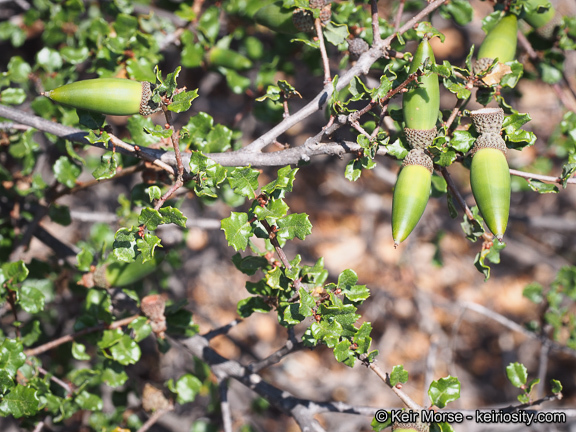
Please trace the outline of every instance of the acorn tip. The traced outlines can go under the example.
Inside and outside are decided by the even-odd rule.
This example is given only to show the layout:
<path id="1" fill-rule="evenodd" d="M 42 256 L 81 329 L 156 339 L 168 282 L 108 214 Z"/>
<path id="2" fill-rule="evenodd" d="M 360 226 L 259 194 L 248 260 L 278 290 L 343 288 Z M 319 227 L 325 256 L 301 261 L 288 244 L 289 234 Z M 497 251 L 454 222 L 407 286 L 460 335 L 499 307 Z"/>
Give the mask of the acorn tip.
<path id="1" fill-rule="evenodd" d="M 396 249 L 398 246 L 399 244 L 400 243 L 395 240 L 394 241 L 394 248 Z"/>
<path id="2" fill-rule="evenodd" d="M 503 234 L 501 235 L 496 235 L 496 237 L 501 244 L 503 240 Z"/>

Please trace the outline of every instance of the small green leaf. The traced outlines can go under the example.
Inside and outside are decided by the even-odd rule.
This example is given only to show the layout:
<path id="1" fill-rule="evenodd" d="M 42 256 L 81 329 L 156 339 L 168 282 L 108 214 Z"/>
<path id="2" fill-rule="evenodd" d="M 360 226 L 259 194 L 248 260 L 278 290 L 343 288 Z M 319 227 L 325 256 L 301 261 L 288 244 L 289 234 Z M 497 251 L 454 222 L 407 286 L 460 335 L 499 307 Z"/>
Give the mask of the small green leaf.
<path id="1" fill-rule="evenodd" d="M 11 377 L 15 377 L 17 370 L 25 363 L 26 357 L 23 352 L 23 348 L 22 343 L 16 340 L 5 338 L 0 347 L 0 370 L 3 370 L 10 374 Z"/>
<path id="2" fill-rule="evenodd" d="M 72 345 L 72 347 L 71 352 L 73 357 L 77 360 L 90 360 L 91 356 L 90 355 L 86 353 L 86 346 L 80 343 L 78 343 L 74 341 Z"/>
<path id="3" fill-rule="evenodd" d="M 553 379 L 550 380 L 551 390 L 553 394 L 558 394 L 562 392 L 563 387 L 560 381 Z"/>
<path id="4" fill-rule="evenodd" d="M 138 228 L 131 227 L 133 228 L 121 228 L 115 233 L 113 247 L 113 252 L 116 259 L 129 263 L 135 260 L 136 254 L 136 241 L 138 237 Z"/>
<path id="5" fill-rule="evenodd" d="M 440 15 L 447 19 L 452 18 L 458 25 L 463 26 L 467 24 L 472 20 L 473 16 L 473 9 L 468 0 L 451 0 L 451 1 L 443 5 L 439 9 Z"/>
<path id="6" fill-rule="evenodd" d="M 102 399 L 98 396 L 94 394 L 89 393 L 86 391 L 82 391 L 76 398 L 75 400 L 79 407 L 84 410 L 94 411 L 98 411 L 102 410 L 103 406 Z"/>
<path id="7" fill-rule="evenodd" d="M 142 263 L 146 263 L 146 262 L 154 259 L 154 255 L 156 247 L 161 246 L 161 240 L 156 236 L 149 234 L 145 234 L 144 237 L 136 240 L 137 247 L 142 255 Z"/>
<path id="8" fill-rule="evenodd" d="M 392 371 L 390 374 L 390 385 L 395 386 L 399 383 L 404 383 L 408 382 L 409 376 L 409 372 L 404 369 L 403 365 L 398 365 L 393 367 Z"/>
<path id="9" fill-rule="evenodd" d="M 562 185 L 564 189 L 565 187 L 566 189 L 568 180 L 571 178 L 576 171 L 576 163 L 568 163 L 564 165 L 562 169 L 562 173 L 560 177 L 562 181 Z"/>
<path id="10" fill-rule="evenodd" d="M 19 302 L 21 307 L 27 312 L 33 314 L 40 312 L 44 309 L 45 301 L 45 296 L 41 291 L 36 288 L 32 286 L 24 285 L 20 291 Z"/>
<path id="11" fill-rule="evenodd" d="M 161 125 L 154 125 L 152 126 L 145 126 L 143 127 L 144 131 L 150 135 L 155 138 L 162 139 L 170 138 L 172 135 L 174 131 L 173 129 L 167 129 Z"/>
<path id="12" fill-rule="evenodd" d="M 142 209 L 142 210 L 138 219 L 138 223 L 141 225 L 146 226 L 146 228 L 153 231 L 157 229 L 158 225 L 163 223 L 162 217 L 158 211 L 149 207 Z"/>
<path id="13" fill-rule="evenodd" d="M 2 265 L 2 272 L 5 279 L 15 284 L 23 282 L 28 277 L 29 271 L 24 262 L 22 260 L 14 262 L 6 263 Z"/>
<path id="14" fill-rule="evenodd" d="M 23 103 L 26 99 L 26 95 L 23 89 L 17 88 L 8 88 L 0 92 L 0 102 L 7 105 L 19 105 Z"/>
<path id="15" fill-rule="evenodd" d="M 527 380 L 527 370 L 525 366 L 520 363 L 516 362 L 514 363 L 510 363 L 506 368 L 506 373 L 509 380 L 514 386 L 518 388 L 522 388 L 526 384 Z"/>
<path id="16" fill-rule="evenodd" d="M 141 351 L 137 343 L 131 338 L 127 335 L 123 335 L 118 342 L 111 346 L 109 349 L 111 357 L 119 363 L 123 365 L 135 364 L 139 360 L 141 355 Z"/>
<path id="17" fill-rule="evenodd" d="M 491 262 L 496 264 L 500 264 L 500 252 L 506 245 L 505 243 L 495 240 L 491 247 L 487 249 L 484 248 L 476 255 L 474 263 L 475 267 L 482 273 L 485 275 L 485 281 L 489 280 L 490 274 L 490 268 L 487 262 Z"/>
<path id="18" fill-rule="evenodd" d="M 102 381 L 111 387 L 114 388 L 120 387 L 126 383 L 128 379 L 128 376 L 123 365 L 108 359 L 106 359 L 104 363 L 104 368 L 102 372 Z"/>
<path id="19" fill-rule="evenodd" d="M 277 221 L 278 228 L 277 237 L 280 241 L 284 241 L 293 239 L 296 237 L 301 240 L 305 239 L 307 235 L 311 234 L 312 227 L 307 214 L 303 213 L 301 214 L 291 214 Z"/>
<path id="20" fill-rule="evenodd" d="M 263 297 L 249 297 L 238 302 L 237 307 L 237 312 L 241 318 L 247 318 L 255 312 L 266 313 L 270 311 L 271 307 L 265 303 Z"/>
<path id="21" fill-rule="evenodd" d="M 345 364 L 350 367 L 354 367 L 355 359 L 354 352 L 350 349 L 351 343 L 350 341 L 345 339 L 341 341 L 335 346 L 334 351 L 334 355 L 337 361 Z"/>
<path id="22" fill-rule="evenodd" d="M 191 108 L 191 104 L 198 96 L 198 92 L 196 88 L 195 90 L 191 91 L 181 92 L 174 96 L 172 103 L 168 106 L 168 110 L 178 113 L 186 111 Z"/>
<path id="23" fill-rule="evenodd" d="M 348 26 L 345 24 L 336 24 L 331 21 L 326 24 L 323 30 L 324 36 L 328 42 L 336 46 L 340 45 L 347 39 L 349 35 Z"/>
<path id="24" fill-rule="evenodd" d="M 470 241 L 474 242 L 481 238 L 484 233 L 483 222 L 483 218 L 479 215 L 479 211 L 477 205 L 471 208 L 474 218 L 471 222 L 465 213 L 464 217 L 463 215 L 464 221 L 460 224 L 466 236 Z"/>
<path id="25" fill-rule="evenodd" d="M 460 397 L 460 383 L 457 377 L 448 376 L 448 377 L 432 382 L 428 390 L 428 394 L 433 405 L 437 406 L 439 408 L 443 408 L 450 402 L 454 401 Z"/>
<path id="26" fill-rule="evenodd" d="M 455 130 L 451 139 L 450 140 L 450 146 L 459 152 L 463 153 L 467 153 L 473 146 L 476 139 L 472 136 L 470 132 L 468 131 Z"/>
<path id="27" fill-rule="evenodd" d="M 281 199 L 272 199 L 264 206 L 259 205 L 258 201 L 256 199 L 253 205 L 252 210 L 255 216 L 260 220 L 265 220 L 271 225 L 275 225 L 279 219 L 284 217 L 287 213 L 289 208 L 287 204 Z"/>
<path id="28" fill-rule="evenodd" d="M 385 146 L 389 154 L 395 157 L 400 160 L 404 159 L 407 155 L 408 153 L 408 149 L 404 145 L 402 141 L 398 139 L 391 144 L 389 144 Z"/>
<path id="29" fill-rule="evenodd" d="M 523 292 L 523 296 L 525 297 L 534 303 L 538 304 L 543 301 L 543 286 L 538 283 L 531 283 L 524 288 Z"/>
<path id="30" fill-rule="evenodd" d="M 107 179 L 114 177 L 118 168 L 118 163 L 119 155 L 115 153 L 109 152 L 105 152 L 102 156 L 100 164 L 92 173 L 92 174 L 96 180 L 100 180 Z"/>
<path id="31" fill-rule="evenodd" d="M 143 317 L 139 317 L 130 323 L 128 326 L 132 331 L 132 334 L 135 341 L 139 342 L 144 339 L 150 334 L 152 330 L 147 318 Z"/>
<path id="32" fill-rule="evenodd" d="M 5 417 L 12 416 L 15 418 L 20 418 L 24 416 L 31 417 L 37 413 L 39 409 L 39 405 L 38 391 L 29 387 L 19 385 L 14 388 L 5 396 L 0 404 L 0 415 Z"/>
<path id="33" fill-rule="evenodd" d="M 159 210 L 159 212 L 162 217 L 163 223 L 166 224 L 172 223 L 182 228 L 186 228 L 187 217 L 183 215 L 183 214 L 179 209 L 171 207 L 164 207 Z"/>
<path id="34" fill-rule="evenodd" d="M 67 156 L 62 156 L 54 163 L 53 170 L 56 179 L 67 187 L 72 188 L 76 185 L 76 181 L 81 173 L 81 168 L 74 164 Z"/>
<path id="35" fill-rule="evenodd" d="M 221 228 L 224 232 L 229 245 L 233 247 L 236 251 L 241 250 L 245 250 L 248 244 L 248 240 L 253 234 L 252 228 L 248 221 L 248 215 L 245 213 L 240 213 L 232 212 L 230 217 L 222 220 L 221 223 Z"/>
<path id="36" fill-rule="evenodd" d="M 245 274 L 249 275 L 253 275 L 259 270 L 263 270 L 270 265 L 266 258 L 259 256 L 250 256 L 242 257 L 239 252 L 232 257 L 232 261 L 238 270 Z"/>
<path id="37" fill-rule="evenodd" d="M 230 185 L 236 193 L 249 198 L 252 199 L 257 196 L 258 183 L 259 171 L 248 167 L 239 167 L 234 169 L 228 178 Z"/>
<path id="38" fill-rule="evenodd" d="M 337 343 L 342 335 L 342 325 L 337 321 L 322 320 L 320 323 L 313 323 L 310 329 L 313 335 L 316 340 L 324 342 L 329 348 L 334 348 Z"/>
<path id="39" fill-rule="evenodd" d="M 300 288 L 299 293 L 300 297 L 300 301 L 299 312 L 302 316 L 308 317 L 313 315 L 313 310 L 316 306 L 316 301 L 304 288 Z"/>
<path id="40" fill-rule="evenodd" d="M 191 374 L 186 374 L 181 377 L 175 383 L 171 380 L 167 381 L 167 385 L 168 389 L 177 395 L 177 402 L 180 404 L 184 404 L 189 402 L 193 402 L 200 391 L 202 387 L 202 382 L 195 376 Z"/>
<path id="41" fill-rule="evenodd" d="M 147 191 L 148 195 L 151 202 L 154 200 L 160 199 L 162 196 L 161 189 L 157 186 L 152 186 L 147 189 Z"/>

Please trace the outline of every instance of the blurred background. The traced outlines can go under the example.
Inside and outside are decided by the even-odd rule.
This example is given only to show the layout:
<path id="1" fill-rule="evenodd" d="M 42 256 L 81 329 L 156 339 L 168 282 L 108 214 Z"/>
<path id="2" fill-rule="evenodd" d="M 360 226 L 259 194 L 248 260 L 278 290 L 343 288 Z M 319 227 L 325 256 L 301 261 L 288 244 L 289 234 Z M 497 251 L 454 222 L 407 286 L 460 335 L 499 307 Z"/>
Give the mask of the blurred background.
<path id="1" fill-rule="evenodd" d="M 401 363 L 411 375 L 403 390 L 424 406 L 429 381 L 450 375 L 460 378 L 461 397 L 449 408 L 470 410 L 513 405 L 521 392 L 507 381 L 505 369 L 510 362 L 520 362 L 527 366 L 530 378 L 543 378 L 537 395 L 549 394 L 549 379 L 562 381 L 564 400 L 542 405 L 547 409 L 576 409 L 576 351 L 547 349 L 538 339 L 511 327 L 541 320 L 542 308 L 521 295 L 527 284 L 537 282 L 548 288 L 562 267 L 576 264 L 576 188 L 572 185 L 556 194 L 539 194 L 529 189 L 524 179 L 514 177 L 510 219 L 500 263 L 491 265 L 491 276 L 488 282 L 472 263 L 483 245 L 467 241 L 460 225 L 463 220 L 462 209 L 455 220 L 448 213 L 446 195 L 430 199 L 426 212 L 413 234 L 395 250 L 390 223 L 393 186 L 401 163 L 389 157 L 376 157 L 377 166 L 354 183 L 345 179 L 343 173 L 350 158 L 318 157 L 297 172 L 294 191 L 285 198 L 293 213 L 308 212 L 314 229 L 305 242 L 294 240 L 284 247 L 289 260 L 299 253 L 305 264 L 312 265 L 322 256 L 333 282 L 342 270 L 353 269 L 372 294 L 358 312 L 373 325 L 373 349 L 379 349 L 378 365 L 386 371 Z M 209 205 L 189 193 L 182 193 L 182 211 L 188 218 L 188 231 L 171 226 L 160 228 L 157 233 L 166 251 L 177 250 L 180 264 L 173 268 L 165 261 L 160 273 L 145 280 L 141 290 L 164 293 L 172 300 L 186 299 L 202 334 L 237 319 L 236 303 L 249 295 L 244 286 L 251 278 L 239 272 L 229 260 L 235 251 L 228 246 L 218 221 L 230 215 L 231 208 L 220 201 Z M 264 379 L 298 397 L 319 401 L 341 401 L 354 405 L 381 408 L 402 407 L 400 400 L 368 369 L 358 364 L 352 369 L 337 362 L 331 350 L 319 347 L 296 352 L 263 372 Z M 529 113 L 533 120 L 523 127 L 537 134 L 537 144 L 522 151 L 508 150 L 510 168 L 558 176 L 564 160 L 559 125 L 565 112 L 576 105 L 573 95 L 564 91 L 565 105 L 554 87 L 537 80 L 522 79 L 514 91 L 505 95 L 507 102 L 520 112 Z M 199 95 L 190 112 L 175 117 L 176 124 L 185 125 L 190 115 L 207 111 L 216 121 L 241 132 L 241 143 L 245 146 L 272 126 L 252 116 L 255 92 L 231 93 L 223 74 L 202 68 L 184 68 L 178 81 L 191 89 L 198 87 Z M 133 187 L 142 181 L 139 175 L 103 183 L 59 200 L 59 204 L 71 206 L 72 224 L 65 228 L 47 220 L 41 225 L 65 243 L 75 244 L 98 231 L 113 233 L 119 226 L 118 197 L 131 195 Z M 210 345 L 225 357 L 247 364 L 268 356 L 284 345 L 288 334 L 272 314 L 254 314 L 227 333 L 214 339 Z M 493 2 L 473 0 L 474 20 L 464 28 L 434 14 L 432 22 L 446 37 L 445 43 L 433 39 L 437 63 L 447 60 L 462 67 L 472 43 L 477 47 L 482 40 L 481 19 L 493 11 Z M 297 423 L 267 405 L 242 385 L 231 381 L 230 402 L 236 429 L 247 423 L 256 431 L 298 431 Z M 146 381 L 159 385 L 192 369 L 193 359 L 175 348 L 162 355 L 151 338 L 142 342 L 143 360 L 127 369 L 133 387 L 141 389 Z M 154 431 L 187 431 L 198 418 L 219 421 L 219 413 L 209 393 L 202 395 L 194 403 L 179 406 L 150 429 Z M 310 73 L 305 58 L 295 55 L 294 74 L 287 79 L 303 96 L 289 105 L 292 112 L 309 102 L 322 87 L 322 74 Z M 62 272 L 53 308 L 60 316 L 60 327 L 69 329 L 82 296 L 82 287 L 70 288 L 74 275 Z M 370 418 L 336 413 L 317 417 L 321 424 L 329 431 L 370 431 Z M 317 113 L 291 129 L 278 140 L 294 147 L 319 132 L 326 123 L 325 113 Z M 474 423 L 453 426 L 459 431 L 509 430 L 576 431 L 573 415 L 572 425 L 478 425 Z M 6 65 L 13 54 L 33 58 L 40 43 L 34 34 L 19 50 L 5 41 L 0 43 L 0 65 Z M 473 205 L 467 169 L 456 163 L 448 169 L 467 203 Z M 34 238 L 23 260 L 57 260 L 52 250 Z M 566 88 L 576 89 L 576 54 L 569 51 L 565 64 Z M 177 64 L 179 47 L 166 45 L 162 70 L 171 71 Z M 379 1 L 380 17 L 394 21 L 398 1 Z M 517 59 L 524 64 L 526 74 L 537 74 L 524 49 L 519 46 Z M 332 74 L 340 73 L 338 66 L 344 54 L 329 46 Z M 552 1 L 563 14 L 576 15 L 576 2 Z M 443 91 L 440 108 L 451 111 L 457 100 L 452 93 Z M 18 6 L 6 5 L 0 19 L 17 20 Z M 423 2 L 407 2 L 402 22 L 414 15 Z M 13 420 L 0 419 L 0 429 L 7 432 L 19 430 Z M 275 178 L 276 168 L 263 168 L 260 184 Z M 274 34 L 263 32 L 261 37 L 267 49 L 274 49 Z M 127 134 L 121 117 L 110 120 L 119 135 Z M 236 23 L 223 13 L 224 28 L 233 29 Z M 294 329 L 298 337 L 311 323 L 306 321 Z M 89 148 L 85 153 L 99 159 L 101 151 Z M 104 410 L 112 408 L 113 398 L 109 393 Z M 79 181 L 89 181 L 93 176 L 86 170 Z M 80 419 L 72 427 L 87 430 Z M 479 108 L 473 97 L 467 109 Z M 372 69 L 367 80 L 380 78 Z M 151 6 L 137 5 L 144 12 Z M 236 211 L 247 211 L 246 203 Z M 392 102 L 400 107 L 399 97 Z M 566 344 L 565 334 L 559 343 Z"/>

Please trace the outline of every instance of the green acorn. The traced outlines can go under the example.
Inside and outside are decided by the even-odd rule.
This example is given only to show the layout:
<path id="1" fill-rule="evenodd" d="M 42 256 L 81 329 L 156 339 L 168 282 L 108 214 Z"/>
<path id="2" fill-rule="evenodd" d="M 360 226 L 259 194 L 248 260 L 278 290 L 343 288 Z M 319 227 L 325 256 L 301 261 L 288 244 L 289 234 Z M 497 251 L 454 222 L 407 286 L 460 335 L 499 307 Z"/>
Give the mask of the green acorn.
<path id="1" fill-rule="evenodd" d="M 509 215 L 510 199 L 511 194 L 509 169 L 506 159 L 506 145 L 499 133 L 502 126 L 503 112 L 501 108 L 487 108 L 471 112 L 472 119 L 479 134 L 472 152 L 473 157 L 470 172 L 470 183 L 475 200 L 490 231 L 501 241 L 506 229 Z"/>
<path id="2" fill-rule="evenodd" d="M 123 287 L 135 283 L 156 271 L 158 267 L 165 257 L 165 253 L 161 251 L 157 251 L 153 259 L 143 263 L 141 254 L 132 262 L 128 263 L 114 260 L 103 265 L 97 268 L 94 273 L 94 285 L 106 288 L 115 287 Z"/>
<path id="3" fill-rule="evenodd" d="M 499 22 L 489 31 L 479 49 L 477 57 L 478 59 L 474 69 L 475 73 L 483 72 L 497 57 L 500 63 L 505 63 L 513 60 L 515 57 L 517 42 L 517 33 L 518 27 L 516 15 L 508 14 L 503 16 Z"/>
<path id="4" fill-rule="evenodd" d="M 207 59 L 210 65 L 217 67 L 223 67 L 234 70 L 244 70 L 252 68 L 252 61 L 243 55 L 232 50 L 216 47 L 214 47 L 208 52 Z"/>
<path id="5" fill-rule="evenodd" d="M 395 248 L 401 242 L 405 240 L 415 227 L 423 214 L 429 198 L 430 192 L 433 167 L 432 159 L 421 149 L 412 149 L 405 158 L 394 189 L 392 211 L 392 231 Z"/>
<path id="6" fill-rule="evenodd" d="M 265 6 L 257 11 L 254 16 L 254 20 L 259 24 L 279 33 L 294 34 L 301 32 L 310 32 L 314 31 L 314 18 L 310 11 L 302 9 L 291 9 L 283 7 L 283 1 L 279 1 Z"/>
<path id="7" fill-rule="evenodd" d="M 419 78 L 419 83 L 416 87 L 409 90 L 403 95 L 403 111 L 406 127 L 410 129 L 423 130 L 428 130 L 435 127 L 438 116 L 440 101 L 438 75 L 432 72 L 429 72 Z M 414 73 L 424 64 L 427 58 L 430 64 L 436 63 L 432 48 L 427 39 L 423 39 L 414 55 L 409 71 L 410 74 Z"/>
<path id="8" fill-rule="evenodd" d="M 41 94 L 58 103 L 75 108 L 91 111 L 107 115 L 131 115 L 138 114 L 146 116 L 158 111 L 162 108 L 150 99 L 154 85 L 148 82 L 140 82 L 127 79 L 113 78 L 98 78 L 71 83 Z"/>
<path id="9" fill-rule="evenodd" d="M 553 19 L 556 14 L 556 10 L 549 0 L 526 0 L 525 6 L 532 11 L 525 13 L 522 17 L 523 20 L 536 29 L 542 28 L 546 25 Z M 548 6 L 550 6 L 547 10 L 539 11 L 539 9 L 543 9 Z"/>

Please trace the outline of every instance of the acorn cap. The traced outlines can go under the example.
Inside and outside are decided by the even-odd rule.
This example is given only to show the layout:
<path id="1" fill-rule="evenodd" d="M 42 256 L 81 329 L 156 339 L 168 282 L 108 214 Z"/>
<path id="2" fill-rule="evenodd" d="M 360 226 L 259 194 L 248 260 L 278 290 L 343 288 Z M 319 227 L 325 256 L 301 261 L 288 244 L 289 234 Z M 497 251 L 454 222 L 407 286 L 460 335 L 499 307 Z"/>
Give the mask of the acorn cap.
<path id="1" fill-rule="evenodd" d="M 311 8 L 321 8 L 325 6 L 326 4 L 326 0 L 309 0 L 309 4 Z"/>
<path id="2" fill-rule="evenodd" d="M 487 133 L 479 136 L 476 141 L 471 153 L 473 157 L 476 153 L 476 152 L 482 149 L 488 148 L 492 148 L 497 149 L 501 151 L 506 155 L 507 149 L 504 139 L 497 133 Z"/>
<path id="3" fill-rule="evenodd" d="M 142 95 L 140 105 L 140 115 L 145 116 L 152 114 L 161 110 L 161 106 L 151 100 L 152 91 L 155 87 L 155 85 L 148 82 L 142 82 Z"/>
<path id="4" fill-rule="evenodd" d="M 350 56 L 353 60 L 357 60 L 361 55 L 369 49 L 369 44 L 364 40 L 360 38 L 348 39 L 348 48 Z"/>
<path id="5" fill-rule="evenodd" d="M 477 132 L 481 135 L 485 133 L 494 133 L 499 134 L 502 128 L 504 117 L 504 111 L 500 108 L 485 108 L 469 112 Z"/>
<path id="6" fill-rule="evenodd" d="M 314 20 L 312 12 L 304 9 L 299 8 L 294 10 L 292 17 L 292 21 L 295 27 L 300 31 L 305 33 L 309 33 L 313 32 L 315 28 L 314 25 Z"/>
<path id="7" fill-rule="evenodd" d="M 433 162 L 431 158 L 421 149 L 412 149 L 408 154 L 403 161 L 402 166 L 415 165 L 419 165 L 425 167 L 431 174 L 433 171 Z"/>
<path id="8" fill-rule="evenodd" d="M 476 61 L 473 67 L 473 71 L 475 75 L 477 75 L 487 70 L 491 65 L 494 61 L 494 59 L 485 57 L 477 60 Z"/>
<path id="9" fill-rule="evenodd" d="M 332 12 L 331 11 L 331 3 L 329 3 L 322 7 L 319 14 L 319 18 L 322 23 L 322 24 L 326 25 L 330 21 Z"/>
<path id="10" fill-rule="evenodd" d="M 562 14 L 556 13 L 545 25 L 536 29 L 536 33 L 545 39 L 553 39 L 557 32 L 558 28 L 562 23 Z"/>
<path id="11" fill-rule="evenodd" d="M 429 425 L 430 424 L 417 422 L 418 423 L 394 423 L 392 427 L 392 431 L 396 431 L 400 432 L 402 431 L 427 432 L 429 431 Z"/>
<path id="12" fill-rule="evenodd" d="M 416 129 L 404 128 L 404 132 L 406 137 L 406 140 L 412 149 L 424 149 L 430 145 L 431 145 L 433 141 L 437 134 L 437 129 L 433 128 L 425 130 Z"/>

